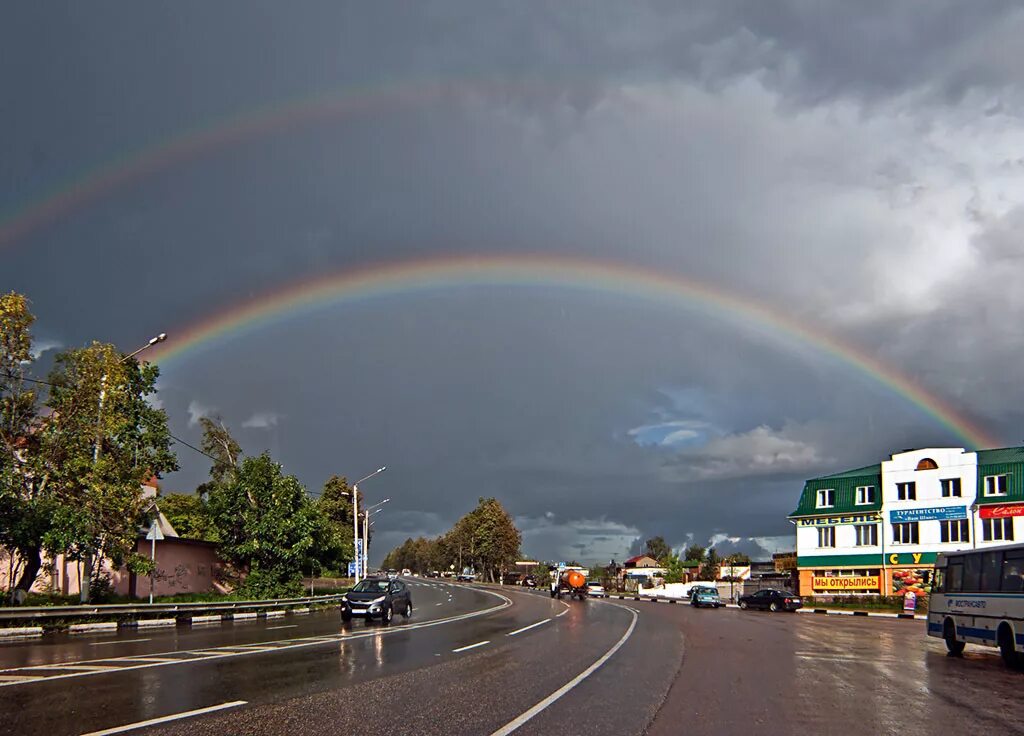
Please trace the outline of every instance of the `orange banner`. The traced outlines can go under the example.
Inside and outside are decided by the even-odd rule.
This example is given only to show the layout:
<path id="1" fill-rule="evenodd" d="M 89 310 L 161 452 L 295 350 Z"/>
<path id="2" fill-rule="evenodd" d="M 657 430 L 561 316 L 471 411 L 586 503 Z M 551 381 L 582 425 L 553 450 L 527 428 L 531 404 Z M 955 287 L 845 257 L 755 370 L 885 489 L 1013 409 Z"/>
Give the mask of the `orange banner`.
<path id="1" fill-rule="evenodd" d="M 831 577 L 824 576 L 812 578 L 812 587 L 815 589 L 830 590 L 851 590 L 872 589 L 877 590 L 879 587 L 879 578 L 876 576 L 861 576 Z"/>

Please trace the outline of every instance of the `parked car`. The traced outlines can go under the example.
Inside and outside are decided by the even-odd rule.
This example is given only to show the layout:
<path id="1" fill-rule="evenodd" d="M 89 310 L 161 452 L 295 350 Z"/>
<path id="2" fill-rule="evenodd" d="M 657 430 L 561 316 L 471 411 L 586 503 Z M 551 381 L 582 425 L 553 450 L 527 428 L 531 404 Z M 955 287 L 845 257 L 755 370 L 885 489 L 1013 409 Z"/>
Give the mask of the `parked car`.
<path id="1" fill-rule="evenodd" d="M 586 585 L 588 595 L 592 597 L 607 597 L 607 593 L 600 581 L 588 581 Z"/>
<path id="2" fill-rule="evenodd" d="M 716 608 L 720 607 L 724 604 L 717 589 L 709 587 L 696 587 L 691 591 L 690 604 L 694 607 L 711 607 Z"/>
<path id="3" fill-rule="evenodd" d="M 476 575 L 472 573 L 462 573 L 457 576 L 457 582 L 474 582 Z"/>
<path id="4" fill-rule="evenodd" d="M 341 617 L 343 621 L 351 621 L 353 617 L 378 618 L 385 624 L 390 624 L 395 612 L 401 613 L 406 619 L 412 615 L 411 595 L 407 586 L 401 581 L 382 578 L 371 578 L 361 581 L 342 597 Z"/>
<path id="5" fill-rule="evenodd" d="M 802 600 L 797 596 L 787 591 L 775 589 L 764 589 L 750 595 L 740 597 L 738 606 L 742 609 L 758 609 L 774 611 L 794 611 L 802 607 Z"/>

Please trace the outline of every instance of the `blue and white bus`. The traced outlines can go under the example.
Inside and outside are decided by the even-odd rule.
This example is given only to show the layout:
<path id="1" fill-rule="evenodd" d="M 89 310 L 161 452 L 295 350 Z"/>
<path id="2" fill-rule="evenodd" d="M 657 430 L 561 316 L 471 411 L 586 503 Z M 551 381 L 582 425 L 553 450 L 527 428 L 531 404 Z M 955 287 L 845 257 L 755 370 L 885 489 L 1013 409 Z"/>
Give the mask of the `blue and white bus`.
<path id="1" fill-rule="evenodd" d="M 1024 592 L 1024 545 L 1007 546 L 938 554 L 928 616 L 928 634 L 945 640 L 948 650 L 955 655 L 961 654 L 967 642 L 999 648 L 1005 664 L 1019 668 L 1024 662 Z"/>

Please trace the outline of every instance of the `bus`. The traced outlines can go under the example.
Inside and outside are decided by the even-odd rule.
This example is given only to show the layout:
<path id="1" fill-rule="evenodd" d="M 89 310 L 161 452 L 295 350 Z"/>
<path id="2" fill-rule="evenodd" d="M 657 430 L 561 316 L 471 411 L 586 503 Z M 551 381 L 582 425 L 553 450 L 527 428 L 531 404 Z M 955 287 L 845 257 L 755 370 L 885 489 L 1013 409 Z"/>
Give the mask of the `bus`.
<path id="1" fill-rule="evenodd" d="M 936 562 L 935 575 L 929 602 L 927 635 L 944 639 L 950 654 L 961 655 L 967 642 L 998 648 L 1005 663 L 1014 669 L 1024 666 L 1024 555 L 1024 544 L 938 554 Z"/>

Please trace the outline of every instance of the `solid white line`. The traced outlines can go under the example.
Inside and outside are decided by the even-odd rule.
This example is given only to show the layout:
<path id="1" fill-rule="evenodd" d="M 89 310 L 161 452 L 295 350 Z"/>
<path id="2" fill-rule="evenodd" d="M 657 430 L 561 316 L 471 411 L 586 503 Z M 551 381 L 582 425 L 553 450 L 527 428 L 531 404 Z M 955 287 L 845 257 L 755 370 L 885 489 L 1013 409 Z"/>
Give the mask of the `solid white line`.
<path id="1" fill-rule="evenodd" d="M 560 617 L 564 615 L 568 612 L 569 609 L 566 609 L 555 615 L 555 617 Z"/>
<path id="2" fill-rule="evenodd" d="M 138 639 L 122 640 L 116 641 L 96 642 L 92 643 L 92 646 L 97 646 L 110 645 L 143 642 L 151 641 L 151 638 L 140 638 Z"/>
<path id="3" fill-rule="evenodd" d="M 440 603 L 435 604 L 435 606 L 439 606 L 443 605 L 443 602 L 438 602 Z"/>
<path id="4" fill-rule="evenodd" d="M 629 639 L 635 628 L 638 616 L 635 610 L 632 614 L 632 620 L 625 634 L 603 655 L 589 667 L 567 683 L 513 720 L 491 734 L 491 736 L 506 736 L 519 728 L 559 699 L 588 677 L 612 657 L 625 643 Z"/>
<path id="5" fill-rule="evenodd" d="M 454 653 L 462 652 L 468 650 L 485 645 L 490 643 L 488 639 L 477 643 L 452 650 L 453 654 Z"/>
<path id="6" fill-rule="evenodd" d="M 552 620 L 551 618 L 547 618 L 509 633 L 505 636 L 513 636 L 544 624 Z"/>
<path id="7" fill-rule="evenodd" d="M 247 701 L 241 701 L 228 702 L 213 706 L 202 708 L 125 725 L 99 731 L 90 732 L 81 736 L 107 736 L 172 721 L 245 705 Z"/>
<path id="8" fill-rule="evenodd" d="M 281 629 L 294 628 L 298 627 L 298 624 L 293 624 L 291 625 L 284 625 L 269 627 L 265 630 L 276 630 Z"/>

